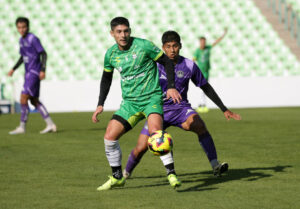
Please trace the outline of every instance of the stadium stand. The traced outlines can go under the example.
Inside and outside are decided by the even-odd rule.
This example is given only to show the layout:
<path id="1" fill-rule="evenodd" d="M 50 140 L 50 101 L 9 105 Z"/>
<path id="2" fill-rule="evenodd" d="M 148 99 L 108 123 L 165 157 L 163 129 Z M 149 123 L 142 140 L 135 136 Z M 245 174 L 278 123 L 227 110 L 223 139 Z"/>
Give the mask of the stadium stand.
<path id="1" fill-rule="evenodd" d="M 228 27 L 228 34 L 224 40 L 214 48 L 211 58 L 212 68 L 212 77 L 276 76 L 295 75 L 300 75 L 300 69 L 299 61 L 279 37 L 251 0 L 197 1 L 166 0 L 161 2 L 149 1 L 127 1 L 123 0 L 113 1 L 105 0 L 101 1 L 95 0 L 86 1 L 74 0 L 30 0 L 26 1 L 16 0 L 2 1 L 0 8 L 0 27 L 2 31 L 0 38 L 0 49 L 2 53 L 0 61 L 0 82 L 6 82 L 6 73 L 11 68 L 18 58 L 18 35 L 14 23 L 15 19 L 19 16 L 27 16 L 31 21 L 31 31 L 39 36 L 48 53 L 47 80 L 69 80 L 100 80 L 105 52 L 114 42 L 109 33 L 109 23 L 112 18 L 118 15 L 126 16 L 131 22 L 133 35 L 152 40 L 155 44 L 160 45 L 160 38 L 162 33 L 169 29 L 177 30 L 182 36 L 184 46 L 182 52 L 184 56 L 191 58 L 194 51 L 198 45 L 198 37 L 203 35 L 207 37 L 208 43 L 212 43 L 222 33 L 224 28 Z M 300 12 L 300 3 L 296 0 L 288 0 L 296 9 Z M 22 80 L 22 73 L 16 73 L 13 79 L 17 81 Z M 12 95 L 4 95 L 8 98 Z M 18 70 L 23 71 L 22 67 Z"/>

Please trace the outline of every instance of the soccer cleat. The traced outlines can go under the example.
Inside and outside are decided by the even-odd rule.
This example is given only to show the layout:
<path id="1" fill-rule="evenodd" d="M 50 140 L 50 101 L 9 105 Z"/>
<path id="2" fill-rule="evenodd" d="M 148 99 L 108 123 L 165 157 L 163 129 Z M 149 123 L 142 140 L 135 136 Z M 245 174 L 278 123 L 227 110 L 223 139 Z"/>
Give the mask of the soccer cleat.
<path id="1" fill-rule="evenodd" d="M 127 172 L 125 168 L 123 171 L 123 177 L 126 179 L 130 178 L 131 174 L 132 173 Z"/>
<path id="2" fill-rule="evenodd" d="M 229 167 L 228 163 L 224 162 L 220 164 L 218 164 L 218 165 L 214 167 L 213 172 L 214 176 L 221 177 L 222 173 L 226 172 L 228 171 L 228 167 Z"/>
<path id="3" fill-rule="evenodd" d="M 167 177 L 168 180 L 170 184 L 173 188 L 177 188 L 177 187 L 181 186 L 181 183 L 175 174 L 169 174 Z"/>
<path id="4" fill-rule="evenodd" d="M 120 178 L 122 179 L 117 179 L 112 176 L 108 176 L 109 178 L 109 180 L 102 185 L 97 188 L 98 192 L 99 191 L 109 190 L 116 187 L 123 187 L 125 185 L 125 181 L 126 181 L 124 177 Z"/>
<path id="5" fill-rule="evenodd" d="M 14 130 L 9 132 L 10 135 L 24 134 L 25 133 L 25 129 L 19 126 Z"/>
<path id="6" fill-rule="evenodd" d="M 47 125 L 47 126 L 44 130 L 40 131 L 40 134 L 43 134 L 51 132 L 56 132 L 57 130 L 57 128 L 55 124 L 51 124 L 53 125 Z"/>

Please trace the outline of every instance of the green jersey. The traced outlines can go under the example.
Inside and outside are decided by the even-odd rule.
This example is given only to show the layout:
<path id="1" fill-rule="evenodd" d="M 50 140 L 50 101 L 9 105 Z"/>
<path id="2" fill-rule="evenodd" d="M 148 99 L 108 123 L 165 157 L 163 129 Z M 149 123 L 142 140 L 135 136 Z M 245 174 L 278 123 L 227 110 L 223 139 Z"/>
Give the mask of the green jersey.
<path id="1" fill-rule="evenodd" d="M 194 54 L 194 59 L 195 59 L 197 64 L 205 78 L 208 79 L 209 75 L 210 65 L 210 53 L 212 46 L 208 45 L 202 50 L 199 48 L 197 48 Z"/>
<path id="2" fill-rule="evenodd" d="M 123 100 L 135 102 L 140 102 L 149 100 L 155 94 L 161 95 L 162 91 L 159 82 L 159 76 L 157 66 L 155 62 L 158 58 L 162 56 L 163 52 L 150 41 L 138 38 L 132 37 L 132 43 L 129 49 L 124 51 L 120 50 L 117 44 L 108 49 L 105 55 L 104 64 L 104 71 L 111 72 L 115 69 L 120 72 L 121 78 L 121 84 L 122 94 Z"/>

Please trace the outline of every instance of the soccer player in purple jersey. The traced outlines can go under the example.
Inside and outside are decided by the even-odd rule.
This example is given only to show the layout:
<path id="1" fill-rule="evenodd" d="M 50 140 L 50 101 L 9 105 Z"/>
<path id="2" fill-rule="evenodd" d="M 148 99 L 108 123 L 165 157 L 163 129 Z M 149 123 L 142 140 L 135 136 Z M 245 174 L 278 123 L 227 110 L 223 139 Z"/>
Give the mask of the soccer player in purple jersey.
<path id="1" fill-rule="evenodd" d="M 171 100 L 164 97 L 164 105 L 163 103 L 164 115 L 163 128 L 165 129 L 170 126 L 176 126 L 184 130 L 193 132 L 197 134 L 200 143 L 204 150 L 213 169 L 213 174 L 219 176 L 224 172 L 228 170 L 228 163 L 219 163 L 217 156 L 216 149 L 213 140 L 204 123 L 192 107 L 187 98 L 188 87 L 190 79 L 196 86 L 201 88 L 210 99 L 223 111 L 224 115 L 228 120 L 231 118 L 237 120 L 241 119 L 240 115 L 234 113 L 226 108 L 214 90 L 204 77 L 197 65 L 193 61 L 179 55 L 181 47 L 181 39 L 177 32 L 173 31 L 166 31 L 162 37 L 163 49 L 167 56 L 174 62 L 175 68 L 175 87 L 180 93 L 182 97 L 181 103 L 175 103 Z M 136 166 L 139 162 L 143 155 L 147 150 L 147 142 L 149 135 L 146 123 L 139 137 L 137 145 L 132 151 L 129 157 L 126 168 L 123 172 L 124 177 L 129 177 Z M 169 154 L 160 157 L 167 170 L 167 177 L 172 187 L 177 187 L 181 184 L 176 175 L 174 167 L 174 162 L 172 153 L 167 153 Z M 166 92 L 167 83 L 166 82 L 166 75 L 164 67 L 157 63 L 159 70 L 160 84 L 164 93 Z"/>
<path id="2" fill-rule="evenodd" d="M 39 100 L 40 82 L 41 80 L 45 79 L 45 74 L 47 54 L 40 42 L 40 40 L 34 34 L 29 32 L 29 20 L 24 17 L 19 17 L 16 21 L 16 25 L 17 29 L 21 36 L 19 41 L 20 47 L 20 57 L 14 67 L 9 71 L 8 76 L 12 76 L 16 69 L 24 62 L 25 66 L 25 80 L 20 100 L 21 106 L 21 121 L 19 126 L 8 134 L 21 134 L 25 133 L 25 129 L 29 111 L 28 101 L 30 100 L 31 104 L 35 106 L 45 121 L 47 125 L 45 129 L 40 132 L 42 134 L 50 132 L 56 132 L 56 125 L 54 124 L 45 107 Z"/>

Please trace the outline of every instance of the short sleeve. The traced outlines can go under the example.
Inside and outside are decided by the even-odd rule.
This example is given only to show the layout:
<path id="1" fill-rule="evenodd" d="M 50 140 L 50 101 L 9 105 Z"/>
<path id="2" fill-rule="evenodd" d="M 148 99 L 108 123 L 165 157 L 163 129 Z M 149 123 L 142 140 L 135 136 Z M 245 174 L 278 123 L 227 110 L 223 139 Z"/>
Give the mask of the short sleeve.
<path id="1" fill-rule="evenodd" d="M 104 71 L 108 72 L 112 72 L 114 68 L 111 64 L 110 62 L 111 58 L 111 54 L 108 50 L 105 55 L 104 62 Z"/>
<path id="2" fill-rule="evenodd" d="M 194 63 L 192 71 L 192 77 L 191 79 L 194 84 L 198 87 L 205 86 L 203 85 L 207 84 L 207 80 L 206 80 L 198 66 L 197 67 L 196 63 Z"/>
<path id="3" fill-rule="evenodd" d="M 161 57 L 163 53 L 163 51 L 156 46 L 155 45 L 154 43 L 147 40 L 144 40 L 144 49 L 146 52 L 148 56 L 149 57 L 153 60 L 155 61 Z"/>
<path id="4" fill-rule="evenodd" d="M 40 42 L 40 40 L 36 37 L 35 36 L 32 40 L 32 44 L 35 49 L 38 53 L 40 53 L 44 51 L 45 51 L 43 47 Z"/>

